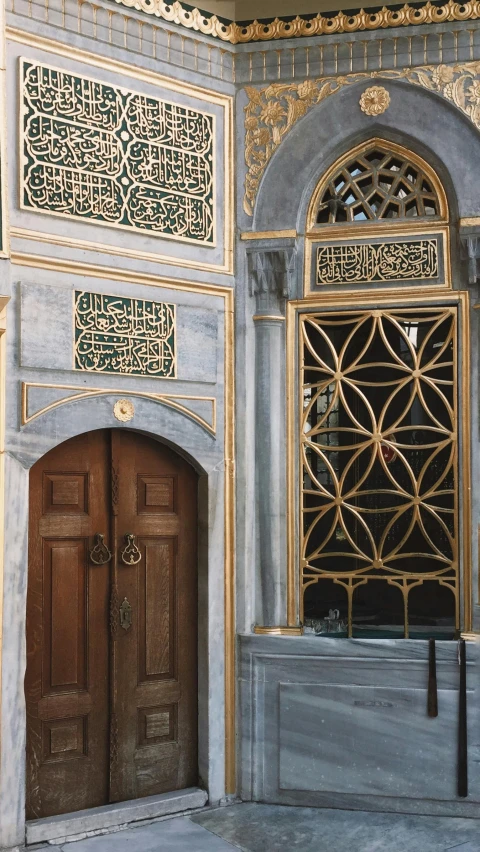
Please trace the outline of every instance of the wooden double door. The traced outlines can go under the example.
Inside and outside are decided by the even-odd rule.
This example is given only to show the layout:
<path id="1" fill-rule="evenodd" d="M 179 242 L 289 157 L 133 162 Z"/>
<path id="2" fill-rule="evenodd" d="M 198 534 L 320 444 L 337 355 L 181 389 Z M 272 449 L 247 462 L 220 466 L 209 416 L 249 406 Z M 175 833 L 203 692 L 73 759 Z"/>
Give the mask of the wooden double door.
<path id="1" fill-rule="evenodd" d="M 27 606 L 27 668 L 25 681 L 27 713 L 27 819 L 43 817 L 184 788 L 197 783 L 197 476 L 189 464 L 168 448 L 144 436 L 120 429 L 89 432 L 58 446 L 33 465 L 30 482 L 29 574 Z"/>

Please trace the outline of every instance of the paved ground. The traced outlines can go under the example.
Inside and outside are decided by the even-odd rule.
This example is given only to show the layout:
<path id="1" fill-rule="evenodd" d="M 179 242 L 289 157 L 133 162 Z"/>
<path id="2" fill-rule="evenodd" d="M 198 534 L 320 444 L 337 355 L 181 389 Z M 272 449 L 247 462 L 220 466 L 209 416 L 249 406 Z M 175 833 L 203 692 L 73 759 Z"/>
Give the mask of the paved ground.
<path id="1" fill-rule="evenodd" d="M 52 852 L 232 852 L 239 850 L 246 852 L 385 852 L 480 852 L 480 820 L 368 813 L 348 811 L 284 807 L 245 803 L 225 808 L 204 811 L 191 816 L 178 817 L 100 837 L 96 837 L 57 847 L 49 846 L 41 848 Z"/>

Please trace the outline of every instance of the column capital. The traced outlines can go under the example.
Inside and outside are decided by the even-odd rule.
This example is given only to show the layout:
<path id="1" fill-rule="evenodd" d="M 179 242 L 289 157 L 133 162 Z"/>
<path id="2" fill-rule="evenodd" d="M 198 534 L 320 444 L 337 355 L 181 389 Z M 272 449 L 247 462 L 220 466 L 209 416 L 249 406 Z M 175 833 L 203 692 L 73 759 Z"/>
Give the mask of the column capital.
<path id="1" fill-rule="evenodd" d="M 292 247 L 277 247 L 275 248 L 264 248 L 248 249 L 247 254 L 250 295 L 255 296 L 257 301 L 257 309 L 279 309 L 279 302 L 290 297 L 293 293 L 296 268 L 296 249 Z"/>
<path id="2" fill-rule="evenodd" d="M 477 228 L 460 231 L 460 238 L 463 248 L 468 259 L 468 276 L 469 284 L 476 284 L 480 283 L 480 228 Z"/>

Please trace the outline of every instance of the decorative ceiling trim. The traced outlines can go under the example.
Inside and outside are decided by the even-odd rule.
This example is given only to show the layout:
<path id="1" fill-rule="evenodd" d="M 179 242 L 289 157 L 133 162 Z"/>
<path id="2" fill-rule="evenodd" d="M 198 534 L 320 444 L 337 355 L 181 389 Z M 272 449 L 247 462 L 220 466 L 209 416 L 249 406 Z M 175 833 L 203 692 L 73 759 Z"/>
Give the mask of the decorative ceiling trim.
<path id="1" fill-rule="evenodd" d="M 440 95 L 453 104 L 480 130 L 480 62 L 469 62 L 464 64 L 429 66 L 413 68 L 356 73 L 342 76 L 326 77 L 290 84 L 274 83 L 262 89 L 244 87 L 249 101 L 245 108 L 245 157 L 247 168 L 245 180 L 244 209 L 248 215 L 253 215 L 259 185 L 269 161 L 285 137 L 299 120 L 315 106 L 344 87 L 363 80 L 368 81 L 372 78 L 386 80 L 404 80 Z"/>
<path id="2" fill-rule="evenodd" d="M 375 11 L 363 10 L 350 14 L 341 11 L 336 14 L 288 17 L 284 19 L 264 20 L 239 23 L 222 19 L 175 0 L 172 4 L 162 0 L 114 0 L 119 4 L 233 44 L 345 33 L 433 23 L 474 20 L 480 18 L 480 0 L 471 0 L 462 4 L 450 0 L 442 6 L 433 5 L 430 1 L 421 6 L 400 5 Z"/>

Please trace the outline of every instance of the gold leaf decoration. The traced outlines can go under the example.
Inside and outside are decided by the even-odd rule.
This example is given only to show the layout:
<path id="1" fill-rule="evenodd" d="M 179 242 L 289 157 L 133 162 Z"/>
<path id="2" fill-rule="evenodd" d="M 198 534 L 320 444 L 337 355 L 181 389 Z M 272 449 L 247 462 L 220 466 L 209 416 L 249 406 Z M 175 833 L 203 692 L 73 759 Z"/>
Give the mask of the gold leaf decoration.
<path id="1" fill-rule="evenodd" d="M 474 20 L 480 18 L 480 0 L 462 3 L 451 0 L 441 6 L 437 6 L 428 1 L 425 5 L 418 7 L 406 4 L 402 7 L 383 8 L 374 12 L 362 9 L 352 14 L 340 12 L 330 17 L 325 17 L 320 14 L 312 18 L 306 19 L 299 16 L 287 21 L 276 18 L 268 23 L 256 20 L 240 25 L 233 21 L 224 22 L 215 15 L 209 15 L 196 8 L 184 7 L 179 0 L 169 3 L 164 0 L 115 0 L 120 5 L 134 9 L 178 25 L 233 44 L 345 33 L 446 22 Z"/>
<path id="2" fill-rule="evenodd" d="M 390 103 L 390 96 L 388 92 L 384 87 L 378 86 L 374 86 L 366 89 L 362 94 L 359 101 L 360 108 L 366 115 L 375 116 L 381 114 L 386 111 Z"/>
<path id="3" fill-rule="evenodd" d="M 245 181 L 244 210 L 249 215 L 253 215 L 256 198 L 261 179 L 272 156 L 296 122 L 315 106 L 344 87 L 361 81 L 374 79 L 397 80 L 401 79 L 435 93 L 452 103 L 480 130 L 480 61 L 451 65 L 431 65 L 413 68 L 357 73 L 342 76 L 321 78 L 288 84 L 272 84 L 262 89 L 254 89 L 255 95 L 244 108 L 246 133 L 245 146 L 245 157 L 247 168 Z M 382 86 L 372 87 L 381 90 L 388 94 Z M 254 87 L 247 87 L 250 93 Z M 439 11 L 439 7 L 431 7 Z"/>

